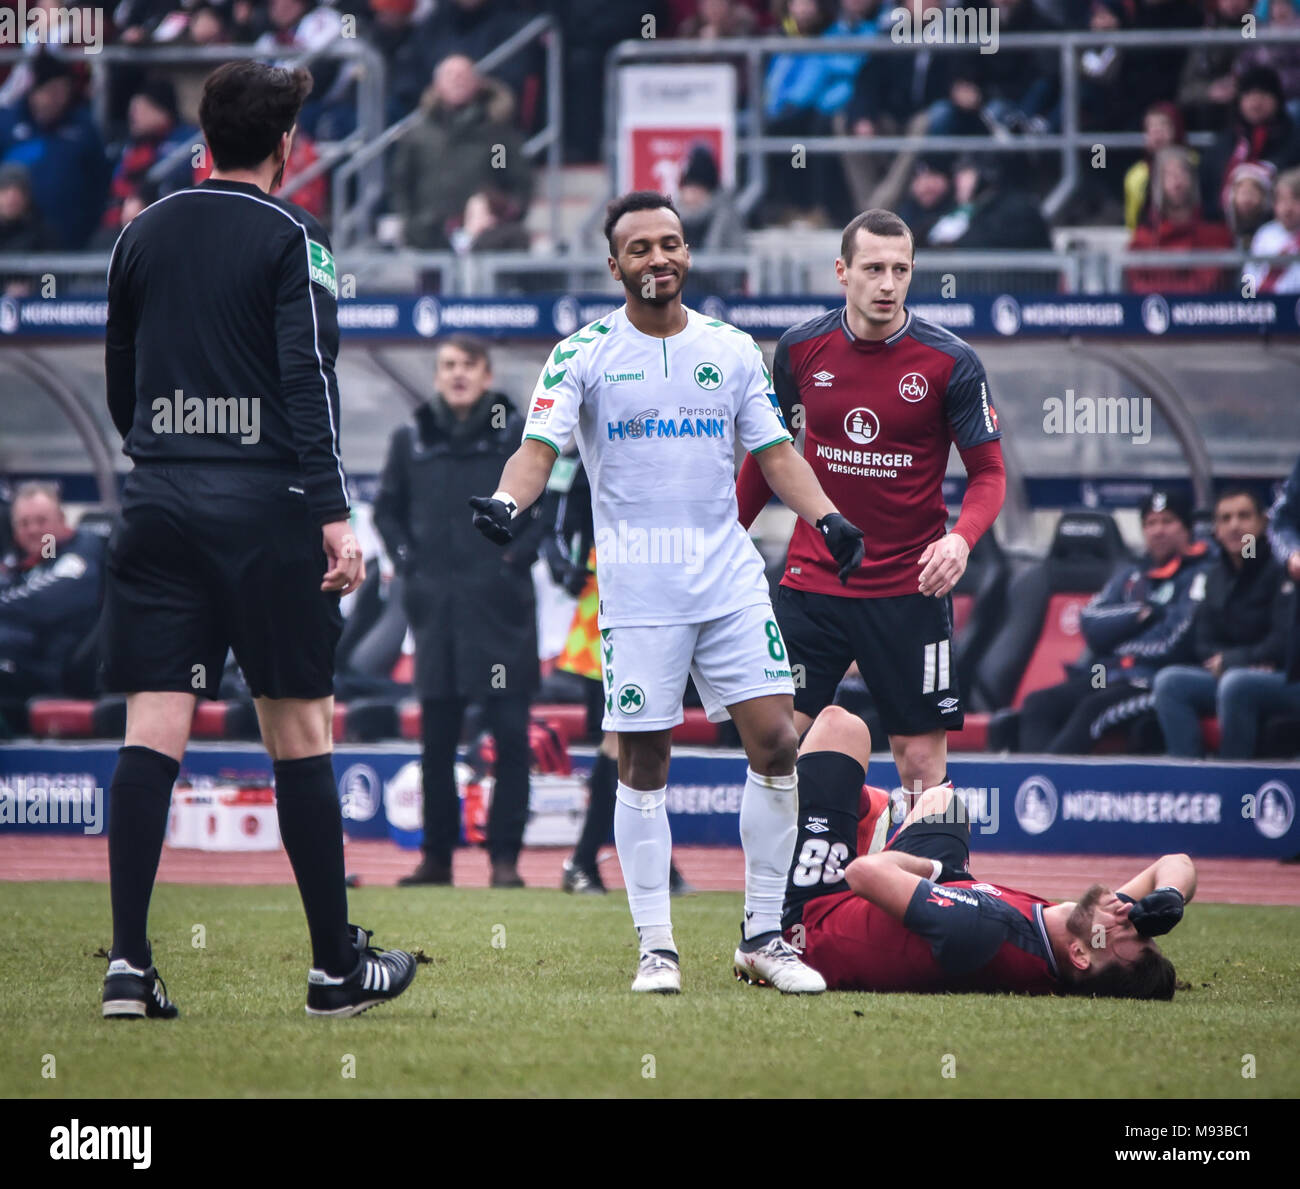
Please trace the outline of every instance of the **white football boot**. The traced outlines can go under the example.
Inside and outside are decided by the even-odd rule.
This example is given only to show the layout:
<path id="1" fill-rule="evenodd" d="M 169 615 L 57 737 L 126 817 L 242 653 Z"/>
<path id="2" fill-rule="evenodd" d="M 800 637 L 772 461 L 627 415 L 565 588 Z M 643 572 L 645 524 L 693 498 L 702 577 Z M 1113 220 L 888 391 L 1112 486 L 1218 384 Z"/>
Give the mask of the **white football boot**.
<path id="1" fill-rule="evenodd" d="M 667 994 L 678 994 L 681 989 L 681 974 L 679 965 L 677 960 L 661 952 L 643 951 L 640 956 L 637 975 L 631 986 L 631 991 Z"/>
<path id="2" fill-rule="evenodd" d="M 774 938 L 759 950 L 747 952 L 737 948 L 734 957 L 735 977 L 752 985 L 771 986 L 786 994 L 819 994 L 827 989 L 826 982 L 820 974 L 804 963 L 799 953 L 780 936 Z"/>

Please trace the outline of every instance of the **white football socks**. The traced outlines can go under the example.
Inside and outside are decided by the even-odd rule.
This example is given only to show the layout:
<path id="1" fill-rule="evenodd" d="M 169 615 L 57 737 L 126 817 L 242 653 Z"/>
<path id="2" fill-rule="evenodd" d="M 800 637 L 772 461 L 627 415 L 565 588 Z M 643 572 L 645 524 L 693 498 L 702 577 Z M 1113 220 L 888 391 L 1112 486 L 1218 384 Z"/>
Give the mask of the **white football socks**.
<path id="1" fill-rule="evenodd" d="M 748 769 L 740 813 L 740 832 L 745 861 L 745 913 L 743 936 L 748 940 L 761 934 L 780 930 L 785 891 L 797 835 L 797 777 L 795 773 L 777 776 L 763 776 Z"/>
<path id="2" fill-rule="evenodd" d="M 642 950 L 676 950 L 672 935 L 670 909 L 669 878 L 671 859 L 671 834 L 665 806 L 666 788 L 651 791 L 633 790 L 620 780 L 617 786 L 614 822 L 615 844 L 626 888 L 633 921 L 640 935 Z"/>

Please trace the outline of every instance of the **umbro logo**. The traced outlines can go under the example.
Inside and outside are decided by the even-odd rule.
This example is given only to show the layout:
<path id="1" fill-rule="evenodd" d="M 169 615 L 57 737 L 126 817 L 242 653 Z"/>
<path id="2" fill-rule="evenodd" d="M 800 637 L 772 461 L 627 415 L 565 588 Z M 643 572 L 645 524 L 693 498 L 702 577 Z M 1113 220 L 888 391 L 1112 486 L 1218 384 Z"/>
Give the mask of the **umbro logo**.
<path id="1" fill-rule="evenodd" d="M 826 818 L 820 817 L 810 816 L 806 822 L 805 829 L 809 832 L 817 834 L 828 832 L 829 828 Z"/>
<path id="2" fill-rule="evenodd" d="M 958 699 L 952 697 L 948 697 L 940 701 L 938 705 L 942 713 L 946 714 L 954 712 L 958 704 Z"/>
<path id="3" fill-rule="evenodd" d="M 816 382 L 814 386 L 819 387 L 829 387 L 831 382 L 834 378 L 834 374 L 823 369 L 812 376 Z"/>

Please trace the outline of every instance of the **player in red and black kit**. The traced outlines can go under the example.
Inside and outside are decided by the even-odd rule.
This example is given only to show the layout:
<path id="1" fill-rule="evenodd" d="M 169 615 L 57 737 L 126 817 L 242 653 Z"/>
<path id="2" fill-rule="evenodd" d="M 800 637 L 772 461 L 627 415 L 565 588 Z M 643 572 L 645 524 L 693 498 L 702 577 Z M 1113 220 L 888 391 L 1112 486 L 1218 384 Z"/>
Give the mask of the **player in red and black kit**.
<path id="1" fill-rule="evenodd" d="M 797 766 L 800 793 L 799 834 L 786 892 L 783 930 L 832 990 L 933 992 L 942 991 L 990 991 L 1158 999 L 1172 999 L 1176 980 L 1173 966 L 1151 938 L 1174 928 L 1196 889 L 1195 867 L 1186 855 L 1165 855 L 1114 892 L 1095 884 L 1076 902 L 1053 903 L 1030 893 L 974 880 L 968 869 L 970 829 L 962 801 L 946 786 L 931 788 L 920 797 L 888 846 L 883 845 L 889 813 L 889 794 L 863 784 L 871 746 L 870 733 L 860 718 L 834 705 L 823 710 L 803 741 Z"/>
<path id="2" fill-rule="evenodd" d="M 969 551 L 996 518 L 1006 492 L 1000 433 L 983 366 L 969 346 L 950 332 L 911 313 L 904 305 L 913 267 L 913 239 L 905 223 L 890 211 L 869 210 L 846 227 L 835 271 L 846 292 L 846 306 L 791 328 L 779 340 L 772 369 L 774 389 L 792 434 L 804 429 L 803 452 L 828 495 L 865 531 L 865 560 L 842 584 L 810 525 L 796 525 L 774 609 L 792 663 L 803 667 L 803 684 L 795 693 L 796 726 L 801 732 L 833 697 L 837 686 L 854 660 L 877 706 L 905 789 L 916 793 L 946 781 L 946 730 L 961 728 L 964 716 L 951 653 L 951 591 L 964 572 Z M 737 482 L 739 518 L 747 528 L 772 495 L 755 463 L 746 459 Z M 942 485 L 952 442 L 956 443 L 969 477 L 960 517 L 949 534 Z"/>

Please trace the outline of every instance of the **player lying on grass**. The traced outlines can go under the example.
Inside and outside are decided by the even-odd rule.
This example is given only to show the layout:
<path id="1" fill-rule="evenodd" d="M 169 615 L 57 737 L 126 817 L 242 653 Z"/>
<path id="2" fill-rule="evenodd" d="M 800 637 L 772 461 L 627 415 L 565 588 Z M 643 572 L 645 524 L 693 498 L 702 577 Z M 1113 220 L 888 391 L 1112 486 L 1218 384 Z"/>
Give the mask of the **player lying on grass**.
<path id="1" fill-rule="evenodd" d="M 886 848 L 890 794 L 863 784 L 871 748 L 870 732 L 858 717 L 834 705 L 821 712 L 802 743 L 797 764 L 800 794 L 799 837 L 787 887 L 783 929 L 831 989 L 869 991 L 1007 991 L 1171 1000 L 1175 989 L 1175 970 L 1151 938 L 1173 929 L 1196 890 L 1196 869 L 1186 854 L 1163 855 L 1115 892 L 1095 883 L 1078 900 L 1056 904 L 1030 893 L 974 880 L 968 870 L 970 829 L 964 805 L 947 784 L 923 792 Z"/>

